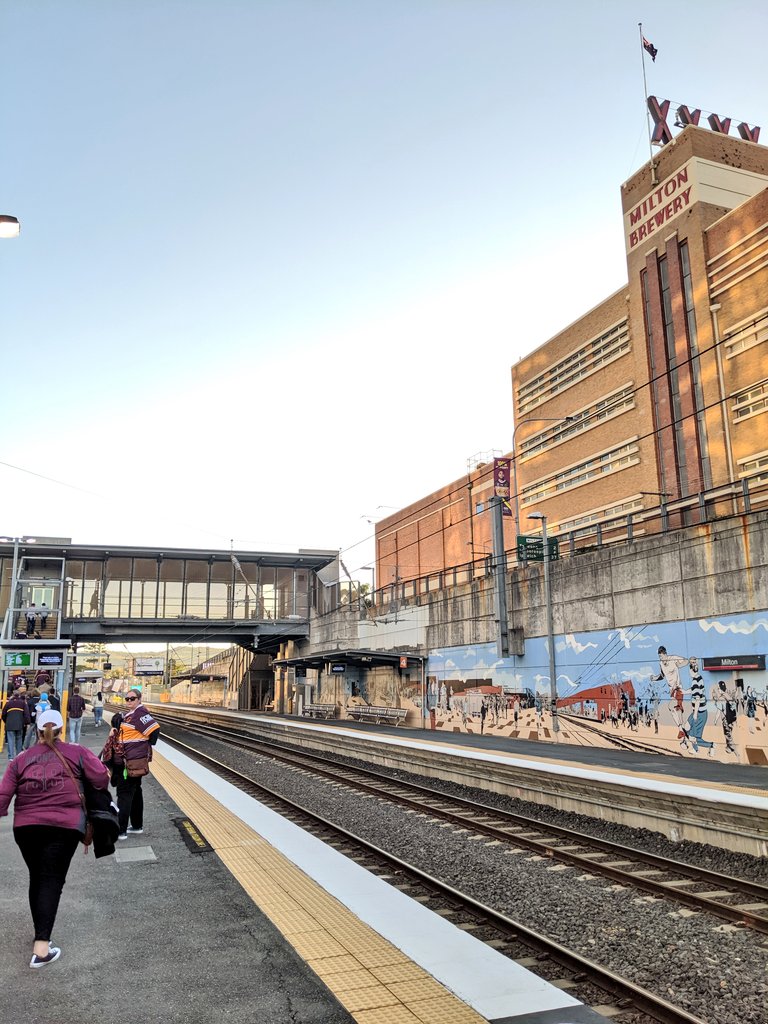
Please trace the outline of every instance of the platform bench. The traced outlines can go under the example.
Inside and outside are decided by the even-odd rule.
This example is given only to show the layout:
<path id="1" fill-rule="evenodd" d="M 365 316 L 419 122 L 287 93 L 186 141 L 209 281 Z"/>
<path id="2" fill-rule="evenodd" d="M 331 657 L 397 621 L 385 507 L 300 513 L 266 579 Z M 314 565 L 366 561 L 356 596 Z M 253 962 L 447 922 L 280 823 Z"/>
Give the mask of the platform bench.
<path id="1" fill-rule="evenodd" d="M 387 724 L 396 726 L 405 721 L 407 714 L 407 709 L 368 705 L 370 706 L 358 706 L 347 708 L 348 716 L 359 722 L 372 722 L 376 724 Z"/>
<path id="2" fill-rule="evenodd" d="M 327 719 L 337 717 L 337 704 L 321 704 L 309 703 L 304 705 L 302 713 L 304 717 L 322 718 Z"/>

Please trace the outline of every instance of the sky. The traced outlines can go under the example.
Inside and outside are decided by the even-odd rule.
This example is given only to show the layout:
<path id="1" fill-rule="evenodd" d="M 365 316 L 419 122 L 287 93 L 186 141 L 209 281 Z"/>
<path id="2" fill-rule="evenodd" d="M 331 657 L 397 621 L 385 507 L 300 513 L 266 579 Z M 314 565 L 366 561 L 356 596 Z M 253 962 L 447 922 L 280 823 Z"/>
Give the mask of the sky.
<path id="1" fill-rule="evenodd" d="M 767 127 L 768 65 L 751 42 L 766 37 L 768 8 L 761 2 L 648 1 L 390 0 L 7 0 L 0 6 L 0 211 L 21 220 L 21 237 L 0 242 L 0 530 L 10 536 L 69 537 L 79 543 L 280 551 L 338 548 L 351 575 L 372 562 L 374 521 L 462 476 L 476 453 L 510 451 L 512 436 L 511 365 L 626 283 L 619 185 L 649 159 L 638 21 L 659 55 L 646 63 L 648 93 Z"/>

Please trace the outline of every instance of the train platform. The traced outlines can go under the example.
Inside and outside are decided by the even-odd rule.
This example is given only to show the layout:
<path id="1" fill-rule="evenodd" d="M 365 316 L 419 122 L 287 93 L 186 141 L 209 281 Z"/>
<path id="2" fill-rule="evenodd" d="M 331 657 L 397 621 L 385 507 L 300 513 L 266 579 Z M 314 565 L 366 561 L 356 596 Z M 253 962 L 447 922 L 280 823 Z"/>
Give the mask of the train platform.
<path id="1" fill-rule="evenodd" d="M 759 767 L 615 749 L 574 747 L 566 744 L 368 724 L 332 719 L 315 719 L 169 704 L 153 705 L 156 713 L 219 718 L 223 721 L 248 723 L 247 728 L 266 739 L 303 745 L 409 772 L 516 797 L 527 802 L 597 818 L 636 829 L 648 829 L 662 833 L 673 842 L 694 841 L 760 857 L 768 857 L 768 769 Z"/>
<path id="2" fill-rule="evenodd" d="M 267 1024 L 347 1024 L 484 1024 L 597 1024 L 606 1018 L 472 937 L 160 740 L 145 788 L 145 833 L 118 844 L 115 856 L 99 859 L 76 852 L 62 897 L 53 940 L 63 949 L 60 960 L 40 971 L 29 970 L 33 930 L 26 897 L 27 872 L 12 836 L 12 815 L 0 820 L 0 855 L 5 869 L 2 901 L 0 1015 L 19 1024 L 74 1024 L 106 1017 L 113 1022 L 263 1022 Z M 85 723 L 81 742 L 97 752 L 108 732 Z"/>

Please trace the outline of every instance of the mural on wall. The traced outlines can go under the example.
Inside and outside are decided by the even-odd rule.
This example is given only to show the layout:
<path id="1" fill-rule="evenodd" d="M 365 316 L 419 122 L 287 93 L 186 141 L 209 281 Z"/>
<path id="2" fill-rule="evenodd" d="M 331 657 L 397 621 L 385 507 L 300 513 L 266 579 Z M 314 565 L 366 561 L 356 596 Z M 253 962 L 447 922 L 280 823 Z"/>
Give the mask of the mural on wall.
<path id="1" fill-rule="evenodd" d="M 768 673 L 765 666 L 768 647 L 768 611 L 717 618 L 643 625 L 555 637 L 559 741 L 591 746 L 611 746 L 641 751 L 768 765 Z M 531 739 L 553 739 L 547 638 L 526 638 L 524 656 L 498 659 L 494 642 L 430 651 L 426 703 L 434 729 L 465 731 Z"/>

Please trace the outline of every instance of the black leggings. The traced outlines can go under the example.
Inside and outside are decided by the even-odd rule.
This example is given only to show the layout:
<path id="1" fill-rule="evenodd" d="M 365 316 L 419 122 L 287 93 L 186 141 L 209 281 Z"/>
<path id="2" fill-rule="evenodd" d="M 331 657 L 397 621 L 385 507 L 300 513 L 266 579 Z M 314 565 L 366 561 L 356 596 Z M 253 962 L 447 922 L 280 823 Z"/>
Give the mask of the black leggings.
<path id="1" fill-rule="evenodd" d="M 50 941 L 61 894 L 72 858 L 81 838 L 81 833 L 77 830 L 45 825 L 28 825 L 14 828 L 14 838 L 21 852 L 29 871 L 29 900 L 35 932 L 35 941 Z"/>
<path id="2" fill-rule="evenodd" d="M 119 816 L 119 830 L 121 834 L 126 832 L 129 823 L 134 828 L 143 828 L 143 804 L 142 777 L 130 777 L 125 780 L 119 772 L 113 781 L 116 791 Z"/>

